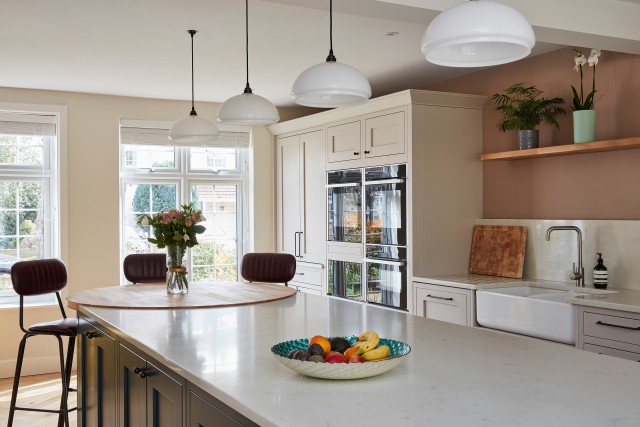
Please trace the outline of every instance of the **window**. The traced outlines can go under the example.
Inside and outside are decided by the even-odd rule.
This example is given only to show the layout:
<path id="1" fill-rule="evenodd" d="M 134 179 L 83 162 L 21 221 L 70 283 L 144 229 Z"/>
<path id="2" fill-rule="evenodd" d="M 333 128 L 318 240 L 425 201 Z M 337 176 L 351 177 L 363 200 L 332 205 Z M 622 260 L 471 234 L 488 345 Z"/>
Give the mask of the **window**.
<path id="1" fill-rule="evenodd" d="M 137 224 L 138 215 L 155 213 L 190 203 L 197 209 L 201 209 L 206 217 L 204 234 L 198 236 L 199 245 L 191 249 L 187 262 L 191 282 L 238 281 L 239 270 L 238 264 L 249 236 L 244 236 L 246 180 L 246 153 L 249 139 L 248 128 L 232 126 L 231 131 L 221 131 L 223 140 L 227 145 L 223 147 L 173 147 L 168 145 L 167 133 L 171 123 L 121 120 L 121 203 L 122 207 L 121 226 L 121 260 L 128 254 L 158 252 L 157 247 L 146 240 L 154 230 Z"/>
<path id="2" fill-rule="evenodd" d="M 59 257 L 58 232 L 58 203 L 56 159 L 57 147 L 57 116 L 0 111 L 0 304 L 16 303 L 18 299 L 12 287 L 10 276 L 10 268 L 16 261 Z M 41 298 L 30 298 L 30 303 L 53 300 L 49 295 Z"/>

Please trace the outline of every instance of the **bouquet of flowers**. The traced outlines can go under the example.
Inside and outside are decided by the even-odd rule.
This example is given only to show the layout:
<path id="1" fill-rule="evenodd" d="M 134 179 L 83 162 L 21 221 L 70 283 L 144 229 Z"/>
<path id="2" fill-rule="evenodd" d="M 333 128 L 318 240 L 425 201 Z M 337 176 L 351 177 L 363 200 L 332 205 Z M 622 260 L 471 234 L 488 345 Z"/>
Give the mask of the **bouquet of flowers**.
<path id="1" fill-rule="evenodd" d="M 198 245 L 197 234 L 202 234 L 206 230 L 204 226 L 197 223 L 207 220 L 200 210 L 194 210 L 191 205 L 183 205 L 181 210 L 172 209 L 168 211 L 162 211 L 152 216 L 144 214 L 138 216 L 138 224 L 145 226 L 152 226 L 153 230 L 154 238 L 148 238 L 148 241 L 156 245 L 161 249 L 167 246 L 177 245 L 181 246 L 192 247 Z"/>
<path id="2" fill-rule="evenodd" d="M 594 99 L 596 91 L 595 84 L 596 69 L 601 53 L 601 49 L 592 49 L 587 60 L 580 50 L 575 50 L 574 61 L 575 65 L 574 70 L 580 72 L 580 95 L 577 91 L 574 86 L 571 86 L 573 93 L 573 109 L 577 111 L 594 109 L 595 103 L 595 99 Z M 592 91 L 584 98 L 583 80 L 583 66 L 586 64 L 593 68 Z"/>
<path id="3" fill-rule="evenodd" d="M 167 247 L 167 262 L 168 266 L 167 281 L 167 292 L 173 294 L 184 294 L 188 293 L 187 271 L 183 264 L 186 248 L 198 245 L 197 234 L 202 234 L 206 230 L 204 226 L 198 223 L 207 220 L 200 210 L 194 210 L 192 205 L 183 205 L 180 210 L 174 209 L 160 212 L 154 215 L 139 214 L 137 223 L 141 226 L 152 226 L 154 238 L 148 237 L 148 241 L 156 245 L 161 249 Z"/>

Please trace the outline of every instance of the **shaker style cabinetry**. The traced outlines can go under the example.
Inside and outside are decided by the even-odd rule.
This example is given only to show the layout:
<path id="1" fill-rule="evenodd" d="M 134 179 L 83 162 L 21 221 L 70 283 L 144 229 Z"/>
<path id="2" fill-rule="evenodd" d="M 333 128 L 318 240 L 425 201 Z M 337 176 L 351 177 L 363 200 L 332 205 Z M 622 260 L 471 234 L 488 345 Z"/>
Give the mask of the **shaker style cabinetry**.
<path id="1" fill-rule="evenodd" d="M 183 383 L 173 378 L 140 355 L 120 343 L 118 350 L 118 415 L 120 427 L 138 427 L 143 426 L 154 427 L 183 425 L 184 421 L 183 408 Z"/>
<path id="2" fill-rule="evenodd" d="M 327 124 L 326 131 L 327 169 L 339 169 L 401 163 L 406 163 L 408 159 L 407 153 L 406 108 L 388 110 Z"/>
<path id="3" fill-rule="evenodd" d="M 640 363 L 640 313 L 636 313 L 583 306 L 577 306 L 576 311 L 577 338 L 576 347 L 589 351 L 635 361 Z"/>
<path id="4" fill-rule="evenodd" d="M 325 264 L 325 200 L 324 189 L 325 177 L 324 160 L 325 156 L 324 145 L 324 134 L 322 129 L 313 129 L 299 134 L 277 137 L 277 209 L 278 213 L 277 242 L 277 252 L 286 252 L 295 256 L 299 262 L 319 263 Z"/>
<path id="5" fill-rule="evenodd" d="M 79 377 L 83 379 L 78 381 L 78 423 L 80 427 L 85 426 L 108 427 L 116 425 L 117 390 L 116 379 L 116 342 L 115 338 L 90 323 L 85 318 L 79 317 L 78 361 Z"/>
<path id="6" fill-rule="evenodd" d="M 324 270 L 323 266 L 315 264 L 297 264 L 296 271 L 293 281 L 289 282 L 289 286 L 294 288 L 301 292 L 309 293 L 317 295 L 323 295 L 323 282 Z"/>
<path id="7" fill-rule="evenodd" d="M 475 291 L 471 290 L 414 282 L 414 302 L 415 306 L 414 311 L 415 315 L 441 321 L 468 326 L 475 326 Z"/>
<path id="8" fill-rule="evenodd" d="M 188 419 L 187 426 L 190 427 L 240 427 L 244 426 L 249 427 L 257 427 L 257 425 L 242 415 L 233 410 L 195 387 L 190 385 L 187 394 Z"/>

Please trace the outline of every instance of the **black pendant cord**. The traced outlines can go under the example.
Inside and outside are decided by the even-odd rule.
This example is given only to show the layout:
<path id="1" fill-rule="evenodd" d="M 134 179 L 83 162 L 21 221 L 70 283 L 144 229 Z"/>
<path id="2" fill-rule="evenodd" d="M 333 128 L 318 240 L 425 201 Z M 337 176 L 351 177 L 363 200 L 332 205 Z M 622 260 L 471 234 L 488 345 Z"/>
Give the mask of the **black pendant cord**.
<path id="1" fill-rule="evenodd" d="M 246 58 L 246 85 L 243 93 L 252 93 L 252 90 L 249 84 L 249 43 L 248 20 L 248 0 L 245 0 L 245 32 L 246 40 L 245 38 Z"/>
<path id="2" fill-rule="evenodd" d="M 188 30 L 189 35 L 190 33 L 191 39 L 191 76 L 192 107 L 190 114 L 190 116 L 197 116 L 197 114 L 194 105 L 194 40 L 193 42 L 194 36 L 197 32 L 196 30 Z"/>
<path id="3" fill-rule="evenodd" d="M 333 51 L 332 34 L 332 30 L 333 26 L 332 21 L 332 0 L 330 0 L 330 49 L 329 54 L 326 59 L 327 62 L 336 62 L 336 58 L 334 55 Z"/>

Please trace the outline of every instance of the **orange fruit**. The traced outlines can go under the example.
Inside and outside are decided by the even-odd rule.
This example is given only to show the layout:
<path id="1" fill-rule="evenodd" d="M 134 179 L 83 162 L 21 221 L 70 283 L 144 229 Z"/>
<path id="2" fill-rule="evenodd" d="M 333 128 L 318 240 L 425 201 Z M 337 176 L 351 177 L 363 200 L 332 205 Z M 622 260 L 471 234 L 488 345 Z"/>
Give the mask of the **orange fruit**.
<path id="1" fill-rule="evenodd" d="M 319 344 L 323 349 L 324 353 L 328 353 L 331 349 L 331 345 L 328 339 L 322 336 L 318 335 L 313 337 L 312 337 L 310 341 L 309 342 L 309 346 L 315 343 Z"/>
<path id="2" fill-rule="evenodd" d="M 359 347 L 353 346 L 349 348 L 343 353 L 343 354 L 346 359 L 348 360 L 358 351 Z"/>

